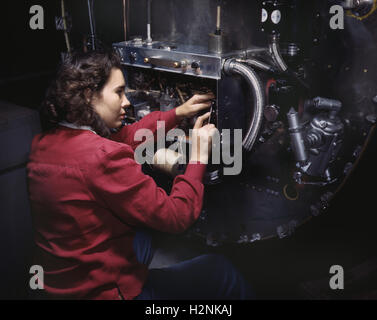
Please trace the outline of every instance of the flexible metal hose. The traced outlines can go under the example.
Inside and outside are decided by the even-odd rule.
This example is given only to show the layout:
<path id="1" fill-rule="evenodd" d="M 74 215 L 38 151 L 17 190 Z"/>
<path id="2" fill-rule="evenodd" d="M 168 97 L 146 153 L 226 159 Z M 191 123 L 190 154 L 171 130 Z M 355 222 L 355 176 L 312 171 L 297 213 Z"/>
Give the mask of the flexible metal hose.
<path id="1" fill-rule="evenodd" d="M 271 40 L 269 47 L 270 52 L 273 59 L 280 71 L 284 72 L 288 70 L 288 67 L 284 61 L 281 55 L 279 41 L 279 37 L 275 35 L 275 36 L 272 37 Z"/>
<path id="2" fill-rule="evenodd" d="M 274 73 L 276 72 L 275 68 L 261 61 L 254 59 L 248 59 L 244 60 L 240 59 L 238 59 L 235 61 L 247 64 L 256 69 L 257 69 L 268 72 Z"/>
<path id="3" fill-rule="evenodd" d="M 285 62 L 281 54 L 279 42 L 279 35 L 275 35 L 270 38 L 272 39 L 271 40 L 269 46 L 269 50 L 272 58 L 274 62 L 278 68 L 280 72 L 282 72 L 286 74 L 293 79 L 304 88 L 307 90 L 309 89 L 309 85 L 294 72 L 291 70 Z"/>
<path id="4" fill-rule="evenodd" d="M 247 132 L 243 140 L 243 146 L 246 151 L 251 151 L 260 130 L 263 117 L 263 110 L 265 102 L 265 98 L 263 89 L 261 81 L 255 71 L 249 67 L 243 64 L 238 62 L 234 59 L 230 59 L 224 62 L 224 71 L 227 75 L 238 74 L 242 76 L 248 83 L 250 87 L 253 94 L 253 114 L 251 122 Z"/>

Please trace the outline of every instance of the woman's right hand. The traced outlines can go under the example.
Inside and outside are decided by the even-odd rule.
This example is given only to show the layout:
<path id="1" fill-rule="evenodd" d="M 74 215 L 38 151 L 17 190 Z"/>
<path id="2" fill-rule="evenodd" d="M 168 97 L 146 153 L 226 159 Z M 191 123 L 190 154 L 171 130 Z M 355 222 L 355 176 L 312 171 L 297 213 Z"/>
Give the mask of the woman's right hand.
<path id="1" fill-rule="evenodd" d="M 192 131 L 192 135 L 191 139 L 192 141 L 190 162 L 193 161 L 202 163 L 207 164 L 212 148 L 212 138 L 217 130 L 215 125 L 211 124 L 203 125 L 205 121 L 209 119 L 211 113 L 210 112 L 198 117 L 195 123 L 194 127 Z"/>

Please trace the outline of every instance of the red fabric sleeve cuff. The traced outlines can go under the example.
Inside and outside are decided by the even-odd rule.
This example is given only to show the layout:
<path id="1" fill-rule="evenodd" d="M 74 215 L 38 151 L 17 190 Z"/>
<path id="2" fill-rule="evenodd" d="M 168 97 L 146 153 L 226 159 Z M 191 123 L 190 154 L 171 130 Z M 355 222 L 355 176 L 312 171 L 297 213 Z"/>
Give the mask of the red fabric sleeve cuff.
<path id="1" fill-rule="evenodd" d="M 174 109 L 164 112 L 163 111 L 164 116 L 165 124 L 167 130 L 169 130 L 175 128 L 179 123 L 180 122 L 176 114 L 176 112 L 175 107 Z"/>
<path id="2" fill-rule="evenodd" d="M 186 168 L 185 175 L 185 176 L 201 181 L 203 180 L 204 174 L 205 174 L 207 165 L 199 162 L 190 161 Z"/>

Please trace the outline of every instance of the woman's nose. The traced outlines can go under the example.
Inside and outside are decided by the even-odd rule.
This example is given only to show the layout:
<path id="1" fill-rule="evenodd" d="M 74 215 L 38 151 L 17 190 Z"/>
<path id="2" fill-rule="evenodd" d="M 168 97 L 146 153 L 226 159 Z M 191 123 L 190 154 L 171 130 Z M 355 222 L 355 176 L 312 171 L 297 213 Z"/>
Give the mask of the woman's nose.
<path id="1" fill-rule="evenodd" d="M 123 95 L 122 108 L 124 108 L 130 106 L 131 104 L 127 98 L 125 94 Z"/>

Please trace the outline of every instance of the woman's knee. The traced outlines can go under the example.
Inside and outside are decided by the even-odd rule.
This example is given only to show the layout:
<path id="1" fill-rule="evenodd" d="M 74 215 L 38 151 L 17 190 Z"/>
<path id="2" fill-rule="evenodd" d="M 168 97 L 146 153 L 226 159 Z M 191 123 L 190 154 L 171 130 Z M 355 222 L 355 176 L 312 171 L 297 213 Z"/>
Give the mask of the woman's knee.
<path id="1" fill-rule="evenodd" d="M 152 242 L 152 236 L 148 233 L 144 231 L 137 231 L 136 233 L 133 242 L 133 247 L 136 257 L 139 262 L 148 266 L 149 266 L 151 262 L 154 255 L 154 250 Z"/>

